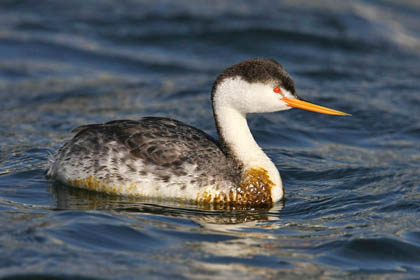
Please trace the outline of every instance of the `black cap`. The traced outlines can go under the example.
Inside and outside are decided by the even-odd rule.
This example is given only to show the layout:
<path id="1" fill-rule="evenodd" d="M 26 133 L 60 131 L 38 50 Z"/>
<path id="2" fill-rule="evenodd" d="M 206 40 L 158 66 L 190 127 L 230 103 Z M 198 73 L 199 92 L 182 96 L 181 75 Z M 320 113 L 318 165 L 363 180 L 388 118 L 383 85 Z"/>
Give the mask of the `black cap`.
<path id="1" fill-rule="evenodd" d="M 296 95 L 296 92 L 293 81 L 289 75 L 285 70 L 281 64 L 276 61 L 272 59 L 258 58 L 252 59 L 247 59 L 239 63 L 233 65 L 229 67 L 220 74 L 217 78 L 213 86 L 212 94 L 213 92 L 213 95 L 218 86 L 224 79 L 228 78 L 239 77 L 246 81 L 250 83 L 265 83 L 270 82 L 274 84 L 274 86 L 278 86 L 288 90 L 291 94 Z"/>

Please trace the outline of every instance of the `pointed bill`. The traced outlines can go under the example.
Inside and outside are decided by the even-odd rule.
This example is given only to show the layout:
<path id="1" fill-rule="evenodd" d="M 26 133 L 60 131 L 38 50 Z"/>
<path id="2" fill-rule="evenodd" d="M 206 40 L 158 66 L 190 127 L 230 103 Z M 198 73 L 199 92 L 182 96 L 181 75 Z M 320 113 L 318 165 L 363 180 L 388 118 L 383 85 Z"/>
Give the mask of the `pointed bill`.
<path id="1" fill-rule="evenodd" d="M 325 114 L 336 115 L 352 115 L 340 111 L 317 105 L 298 99 L 295 99 L 284 97 L 283 96 L 282 101 L 283 101 L 289 105 L 289 106 L 302 109 L 316 112 Z"/>

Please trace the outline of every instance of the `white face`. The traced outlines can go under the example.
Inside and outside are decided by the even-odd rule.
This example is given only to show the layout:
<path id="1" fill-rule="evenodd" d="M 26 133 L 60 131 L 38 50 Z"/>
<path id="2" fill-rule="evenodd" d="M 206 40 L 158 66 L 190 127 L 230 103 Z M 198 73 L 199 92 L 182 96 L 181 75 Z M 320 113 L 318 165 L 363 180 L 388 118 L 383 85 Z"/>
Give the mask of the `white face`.
<path id="1" fill-rule="evenodd" d="M 295 98 L 290 92 L 283 88 L 279 88 L 274 84 L 269 83 L 265 84 L 261 83 L 250 83 L 238 77 L 230 78 L 225 80 L 218 86 L 216 96 L 218 105 L 226 105 L 234 108 L 240 112 L 245 114 L 248 113 L 257 113 L 281 111 L 290 109 L 292 108 L 281 99 L 285 97 L 293 99 Z"/>

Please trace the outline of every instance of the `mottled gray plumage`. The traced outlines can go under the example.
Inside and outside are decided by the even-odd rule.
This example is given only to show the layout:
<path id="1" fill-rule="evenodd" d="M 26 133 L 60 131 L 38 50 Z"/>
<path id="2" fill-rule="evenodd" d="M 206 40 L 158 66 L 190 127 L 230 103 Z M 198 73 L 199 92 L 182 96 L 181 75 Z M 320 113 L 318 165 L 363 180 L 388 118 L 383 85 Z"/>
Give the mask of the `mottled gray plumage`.
<path id="1" fill-rule="evenodd" d="M 79 127 L 74 130 L 77 134 L 59 150 L 56 161 L 64 161 L 79 162 L 82 166 L 86 164 L 86 168 L 91 168 L 88 173 L 100 179 L 110 180 L 109 176 L 119 176 L 123 181 L 125 174 L 115 174 L 113 168 L 120 168 L 123 164 L 132 172 L 136 172 L 140 176 L 155 176 L 164 182 L 171 180 L 171 176 L 186 176 L 188 171 L 184 169 L 185 164 L 196 164 L 195 176 L 191 176 L 191 183 L 205 186 L 220 181 L 229 181 L 236 185 L 239 181 L 241 176 L 241 166 L 237 163 L 229 155 L 225 155 L 219 146 L 217 141 L 202 131 L 179 121 L 167 118 L 153 117 L 146 117 L 137 121 L 127 120 L 117 120 L 102 124 L 93 124 Z M 137 171 L 135 163 L 140 160 L 148 167 Z M 107 159 L 112 155 L 110 166 Z"/>

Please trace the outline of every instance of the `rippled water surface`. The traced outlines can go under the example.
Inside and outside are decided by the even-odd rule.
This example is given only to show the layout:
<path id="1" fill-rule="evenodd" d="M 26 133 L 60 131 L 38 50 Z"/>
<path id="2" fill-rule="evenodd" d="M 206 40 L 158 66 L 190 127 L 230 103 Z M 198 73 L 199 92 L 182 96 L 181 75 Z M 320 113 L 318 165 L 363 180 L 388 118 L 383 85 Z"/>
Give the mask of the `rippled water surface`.
<path id="1" fill-rule="evenodd" d="M 71 1 L 33 1 L 3 0 L 0 5 L 0 278 L 19 279 L 40 275 L 60 278 L 109 279 L 145 278 L 243 279 L 283 278 L 287 279 L 330 278 L 414 279 L 420 277 L 420 15 L 419 1 L 203 1 L 113 1 L 109 0 Z M 103 122 L 115 119 L 135 119 L 150 115 L 168 116 L 192 124 L 216 136 L 210 105 L 209 94 L 215 76 L 226 67 L 247 57 L 271 57 L 282 63 L 295 80 L 298 91 L 305 99 L 353 114 L 347 118 L 322 115 L 299 110 L 250 116 L 249 122 L 256 139 L 273 160 L 282 175 L 287 195 L 286 200 L 272 208 L 229 211 L 202 209 L 196 206 L 105 195 L 55 185 L 44 178 L 48 156 L 70 137 L 70 130 L 82 124 Z"/>

